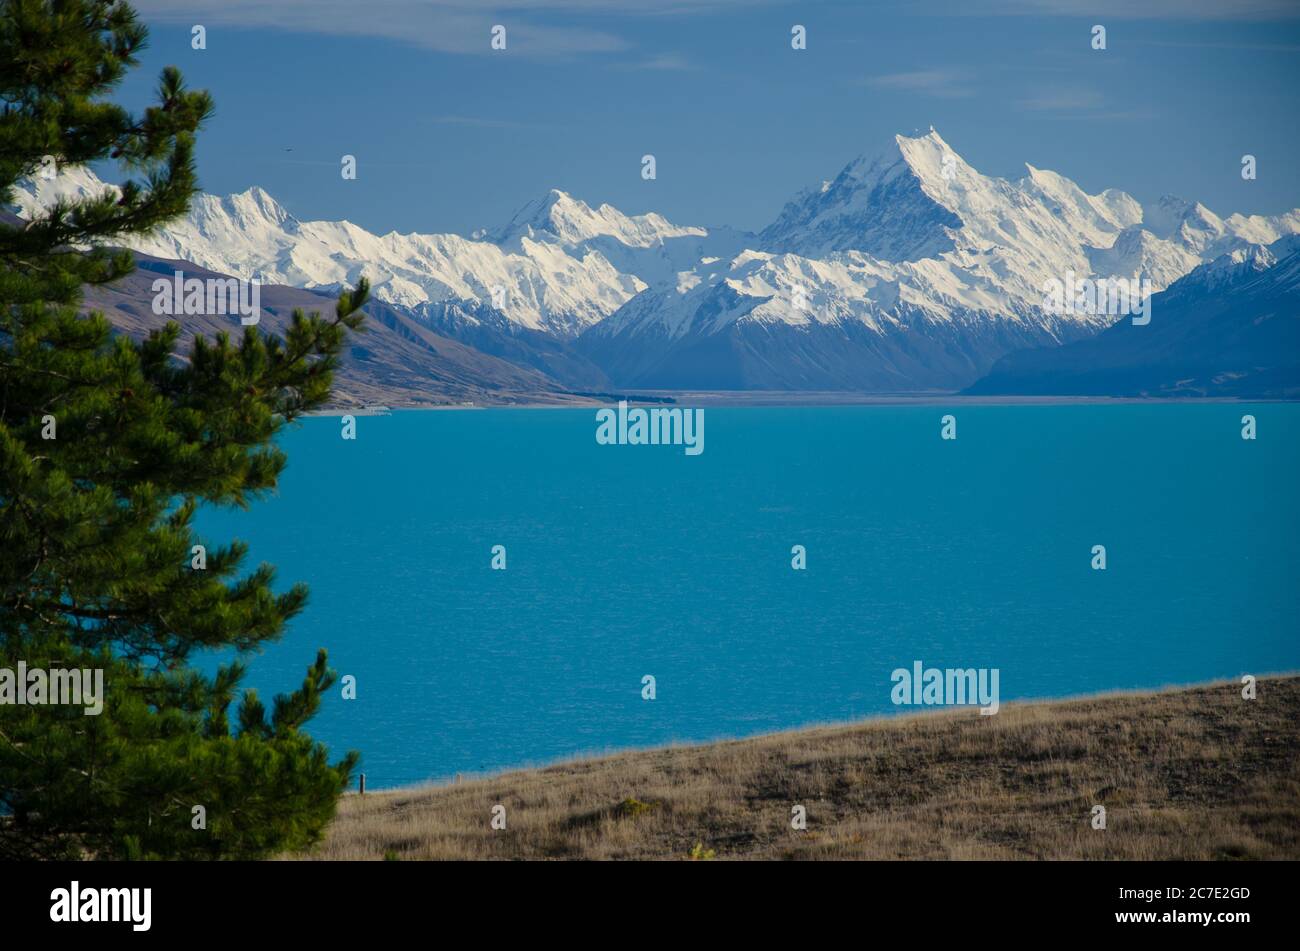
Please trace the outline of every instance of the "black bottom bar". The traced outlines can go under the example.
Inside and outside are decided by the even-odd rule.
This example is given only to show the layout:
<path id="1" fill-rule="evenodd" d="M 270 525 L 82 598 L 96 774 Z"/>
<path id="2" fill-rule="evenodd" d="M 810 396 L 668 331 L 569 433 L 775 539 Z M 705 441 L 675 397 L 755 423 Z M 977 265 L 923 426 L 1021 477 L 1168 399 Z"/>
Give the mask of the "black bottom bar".
<path id="1" fill-rule="evenodd" d="M 768 928 L 781 919 L 794 926 L 848 924 L 863 936 L 904 926 L 926 940 L 948 935 L 983 941 L 1032 933 L 1062 936 L 1136 933 L 1176 936 L 1180 942 L 1198 934 L 1217 941 L 1279 929 L 1295 915 L 1288 903 L 1295 866 L 1284 863 L 706 863 L 686 870 L 675 863 L 271 863 L 171 864 L 62 863 L 1 866 L 0 926 L 7 940 L 32 933 L 139 938 L 257 939 L 259 945 L 282 936 L 301 938 L 314 931 L 330 939 L 351 936 L 379 939 L 393 928 L 427 928 L 429 936 L 451 937 L 445 926 L 464 926 L 483 936 L 591 933 L 605 924 L 655 930 L 690 922 L 705 936 Z M 52 915 L 70 918 L 75 881 L 78 915 L 117 915 L 117 922 L 53 921 Z M 144 893 L 97 890 L 148 889 L 148 930 L 135 930 L 144 920 Z"/>

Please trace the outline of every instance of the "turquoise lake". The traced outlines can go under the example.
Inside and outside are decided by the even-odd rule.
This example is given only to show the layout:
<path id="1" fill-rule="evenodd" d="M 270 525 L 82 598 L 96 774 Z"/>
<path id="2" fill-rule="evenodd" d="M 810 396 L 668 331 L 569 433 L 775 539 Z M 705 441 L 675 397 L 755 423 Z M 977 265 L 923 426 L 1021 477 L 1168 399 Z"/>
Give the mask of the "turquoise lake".
<path id="1" fill-rule="evenodd" d="M 891 671 L 909 666 L 999 668 L 1001 702 L 1180 684 L 1300 668 L 1300 501 L 1300 406 L 1292 404 L 1059 405 L 707 408 L 704 453 L 688 457 L 680 446 L 601 446 L 595 441 L 595 409 L 412 411 L 357 419 L 356 441 L 343 441 L 339 418 L 318 417 L 291 428 L 280 441 L 290 458 L 278 493 L 245 511 L 205 511 L 198 527 L 210 545 L 241 537 L 252 546 L 247 568 L 265 560 L 278 567 L 278 584 L 307 581 L 311 600 L 281 641 L 252 659 L 248 684 L 269 695 L 297 687 L 318 646 L 328 647 L 332 667 L 357 679 L 357 700 L 343 701 L 337 685 L 309 729 L 336 753 L 357 748 L 369 788 L 389 787 L 621 748 L 737 737 L 821 722 L 918 711 L 891 703 Z M 957 440 L 940 439 L 940 417 L 957 416 Z M 1241 439 L 1242 415 L 1257 417 L 1258 439 Z M 493 545 L 506 546 L 507 570 L 491 570 Z M 793 545 L 807 548 L 807 570 L 791 569 Z M 1105 545 L 1107 568 L 1092 570 L 1092 546 Z M 642 700 L 644 675 L 656 677 L 656 699 Z"/>

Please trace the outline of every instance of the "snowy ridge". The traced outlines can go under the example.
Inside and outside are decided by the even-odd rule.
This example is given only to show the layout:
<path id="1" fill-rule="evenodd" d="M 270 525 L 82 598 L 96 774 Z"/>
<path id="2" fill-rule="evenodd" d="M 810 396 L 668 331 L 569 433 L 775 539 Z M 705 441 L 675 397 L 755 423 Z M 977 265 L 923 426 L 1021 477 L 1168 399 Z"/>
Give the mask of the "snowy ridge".
<path id="1" fill-rule="evenodd" d="M 306 288 L 332 290 L 354 283 L 363 274 L 370 277 L 377 299 L 416 311 L 437 303 L 460 302 L 473 309 L 493 308 L 518 327 L 569 337 L 606 316 L 648 285 L 634 273 L 638 254 L 647 259 L 648 273 L 659 276 L 672 270 L 676 239 L 696 244 L 709 234 L 702 229 L 677 228 L 658 215 L 628 217 L 607 205 L 595 211 L 561 192 L 552 192 L 544 202 L 534 203 L 527 223 L 517 217 L 500 242 L 467 239 L 455 234 L 373 234 L 350 222 L 298 221 L 261 188 L 221 198 L 204 194 L 196 198 L 187 217 L 151 236 L 128 241 L 133 249 L 156 256 L 183 260 L 238 277 Z M 15 212 L 28 219 L 61 197 L 82 198 L 111 189 L 86 168 L 69 168 L 52 180 L 30 179 L 17 189 Z M 612 265 L 600 248 L 620 257 L 621 270 Z M 683 260 L 695 261 L 697 254 L 689 251 Z"/>
<path id="2" fill-rule="evenodd" d="M 695 330 L 716 331 L 725 318 L 783 322 L 794 326 L 856 319 L 876 329 L 918 313 L 943 321 L 975 314 L 1036 321 L 1043 283 L 1069 270 L 1081 277 L 1147 277 L 1158 290 L 1227 251 L 1300 231 L 1300 210 L 1272 218 L 1232 216 L 1224 221 L 1199 204 L 1166 198 L 1148 212 L 1132 197 L 1117 189 L 1090 196 L 1064 176 L 1027 165 L 1028 175 L 1016 183 L 980 174 L 933 131 L 917 137 L 896 136 L 882 152 L 853 160 L 832 180 L 802 191 L 756 239 L 767 253 L 749 252 L 735 258 L 727 268 L 699 267 L 691 280 L 678 280 L 678 299 L 660 290 L 657 306 L 666 334 L 677 337 L 691 330 L 689 314 L 719 281 L 740 297 L 764 297 L 762 304 L 709 309 Z M 644 330 L 648 307 L 636 301 L 590 332 L 617 335 L 636 325 Z M 1075 319 L 1100 327 L 1110 318 L 1078 314 Z M 794 286 L 803 285 L 807 308 L 794 306 Z"/>
<path id="3" fill-rule="evenodd" d="M 1208 396 L 1261 399 L 1296 399 L 1300 391 L 1300 236 L 1292 233 L 1273 242 L 1236 247 L 1199 266 L 1154 297 L 1150 326 L 1119 320 L 1099 334 L 1059 348 L 1021 350 L 1005 354 L 966 392 L 982 394 L 1145 396 Z M 1181 213 L 1173 229 L 1182 227 Z"/>
<path id="4" fill-rule="evenodd" d="M 505 244 L 520 236 L 537 237 L 539 233 L 556 239 L 568 246 L 575 246 L 601 236 L 611 237 L 628 247 L 643 248 L 659 245 L 666 239 L 688 236 L 704 237 L 708 232 L 702 228 L 675 226 L 656 213 L 629 217 L 607 203 L 596 209 L 558 189 L 552 189 L 544 198 L 528 203 L 515 214 L 507 225 L 490 237 L 494 243 Z"/>
<path id="5" fill-rule="evenodd" d="M 300 221 L 258 187 L 223 198 L 200 195 L 187 218 L 131 245 L 148 254 L 191 261 L 215 271 L 306 288 L 332 290 L 368 275 L 379 299 L 481 343 L 484 333 L 537 333 L 572 342 L 604 368 L 638 366 L 635 375 L 612 371 L 615 382 L 651 382 L 689 350 L 706 382 L 708 360 L 726 360 L 735 347 L 708 348 L 705 338 L 766 333 L 764 360 L 779 363 L 804 343 L 774 344 L 774 329 L 813 335 L 823 344 L 797 356 L 803 365 L 787 374 L 792 385 L 816 377 L 806 364 L 841 360 L 830 342 L 837 334 L 862 342 L 862 359 L 880 359 L 876 340 L 912 352 L 904 340 L 924 338 L 966 356 L 956 373 L 976 373 L 997 347 L 1052 343 L 1101 330 L 1112 318 L 1078 313 L 1059 319 L 1039 310 L 1044 282 L 1072 271 L 1078 277 L 1145 277 L 1160 291 L 1207 262 L 1300 233 L 1300 208 L 1275 216 L 1218 216 L 1202 204 L 1167 196 L 1147 207 L 1114 188 L 1092 196 L 1058 173 L 1030 166 L 1018 182 L 984 175 L 968 164 L 933 129 L 924 135 L 893 137 L 883 148 L 850 161 L 834 178 L 801 191 L 761 233 L 674 224 L 658 214 L 628 215 L 606 203 L 595 207 L 556 188 L 520 208 L 503 227 L 467 238 L 453 234 L 373 234 L 347 221 Z M 28 218 L 60 197 L 80 198 L 107 187 L 88 170 L 71 168 L 50 181 L 38 178 L 19 184 L 14 210 Z"/>

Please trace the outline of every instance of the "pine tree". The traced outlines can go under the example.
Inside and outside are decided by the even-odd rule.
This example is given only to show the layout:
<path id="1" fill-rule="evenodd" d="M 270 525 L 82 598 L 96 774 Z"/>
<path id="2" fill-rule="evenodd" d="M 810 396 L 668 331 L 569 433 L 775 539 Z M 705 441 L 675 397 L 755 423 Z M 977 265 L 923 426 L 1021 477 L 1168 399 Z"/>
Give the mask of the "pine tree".
<path id="1" fill-rule="evenodd" d="M 113 282 L 132 271 L 132 255 L 112 247 L 113 239 L 145 233 L 185 212 L 198 187 L 193 155 L 196 132 L 213 110 L 207 93 L 188 90 L 174 67 L 163 70 L 155 103 L 138 116 L 106 100 L 146 42 L 146 30 L 121 0 L 0 0 L 0 205 L 10 205 L 18 179 L 73 165 L 115 160 L 131 178 L 118 192 L 58 204 L 28 221 L 0 220 L 0 675 L 6 669 L 103 669 L 105 697 L 101 715 L 88 716 L 81 706 L 0 704 L 0 858 L 250 858 L 317 842 L 356 763 L 356 753 L 330 764 L 326 749 L 301 730 L 335 679 L 321 650 L 298 690 L 276 697 L 269 711 L 251 689 L 235 703 L 251 652 L 280 636 L 307 599 L 301 584 L 276 593 L 270 565 L 244 572 L 245 544 L 206 544 L 206 567 L 195 568 L 193 518 L 201 505 L 246 505 L 273 489 L 286 460 L 274 438 L 291 421 L 326 402 L 347 330 L 361 330 L 367 284 L 341 295 L 333 318 L 296 312 L 282 340 L 245 327 L 239 340 L 197 337 L 188 353 L 176 354 L 180 328 L 172 321 L 138 341 L 114 333 L 101 313 L 82 314 L 82 287 Z M 211 675 L 196 669 L 197 652 L 216 650 L 231 659 Z"/>

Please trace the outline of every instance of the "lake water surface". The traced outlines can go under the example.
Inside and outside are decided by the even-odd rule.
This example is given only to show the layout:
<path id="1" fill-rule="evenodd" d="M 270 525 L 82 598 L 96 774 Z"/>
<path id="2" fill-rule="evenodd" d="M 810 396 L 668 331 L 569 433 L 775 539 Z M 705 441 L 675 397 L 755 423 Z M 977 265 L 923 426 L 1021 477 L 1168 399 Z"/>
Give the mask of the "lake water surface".
<path id="1" fill-rule="evenodd" d="M 282 584 L 305 580 L 312 599 L 281 642 L 253 660 L 249 683 L 268 696 L 297 686 L 318 645 L 329 648 L 332 667 L 357 678 L 357 700 L 329 697 L 310 730 L 337 751 L 358 748 L 369 787 L 381 788 L 612 749 L 741 736 L 819 722 L 912 711 L 892 704 L 890 673 L 919 659 L 928 666 L 999 668 L 1001 701 L 1186 683 L 1299 668 L 1300 406 L 1285 404 L 1072 405 L 708 408 L 703 454 L 688 457 L 679 446 L 597 446 L 595 410 L 412 411 L 357 419 L 357 440 L 343 441 L 338 418 L 310 418 L 282 438 L 290 460 L 277 495 L 246 511 L 206 511 L 199 526 L 211 544 L 237 536 L 251 543 L 250 563 L 274 563 Z M 940 440 L 940 416 L 957 416 L 957 440 Z M 1241 416 L 1258 418 L 1258 439 L 1241 439 Z M 492 546 L 506 546 L 507 570 L 490 569 Z M 807 570 L 791 570 L 793 545 L 807 547 Z M 1092 547 L 1106 546 L 1107 570 L 1091 570 Z M 642 677 L 656 677 L 656 700 L 642 700 Z"/>

